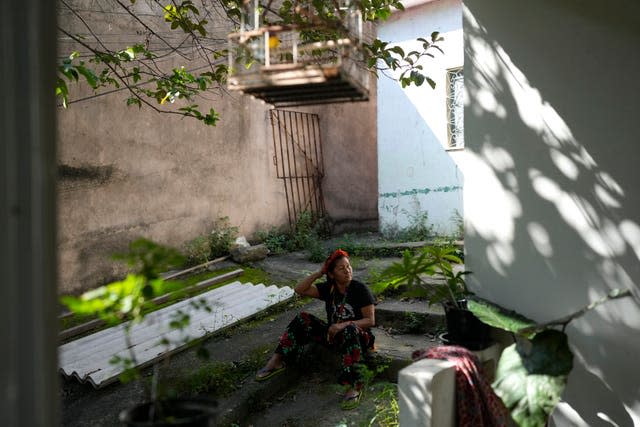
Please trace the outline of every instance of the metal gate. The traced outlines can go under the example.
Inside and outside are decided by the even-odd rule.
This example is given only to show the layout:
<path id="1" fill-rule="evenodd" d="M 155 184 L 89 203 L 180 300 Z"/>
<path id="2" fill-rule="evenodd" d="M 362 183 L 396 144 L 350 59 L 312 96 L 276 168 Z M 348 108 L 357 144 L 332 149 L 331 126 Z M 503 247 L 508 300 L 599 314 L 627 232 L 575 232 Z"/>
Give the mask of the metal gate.
<path id="1" fill-rule="evenodd" d="M 325 208 L 321 184 L 324 172 L 318 115 L 285 110 L 273 109 L 271 113 L 271 120 L 275 155 L 273 160 L 277 170 L 277 177 L 283 180 L 287 202 L 289 225 L 294 228 L 299 217 L 304 212 L 311 214 L 314 222 L 325 215 Z"/>

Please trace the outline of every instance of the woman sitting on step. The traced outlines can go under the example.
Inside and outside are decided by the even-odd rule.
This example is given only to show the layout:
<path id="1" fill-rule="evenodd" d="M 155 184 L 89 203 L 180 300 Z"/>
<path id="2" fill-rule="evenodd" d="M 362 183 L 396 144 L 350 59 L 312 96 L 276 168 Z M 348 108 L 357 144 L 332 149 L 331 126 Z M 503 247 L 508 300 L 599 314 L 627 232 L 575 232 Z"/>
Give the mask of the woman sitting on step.
<path id="1" fill-rule="evenodd" d="M 328 322 L 303 311 L 292 320 L 283 334 L 273 355 L 267 363 L 256 375 L 256 380 L 263 381 L 283 371 L 288 363 L 295 363 L 302 352 L 304 345 L 313 341 L 337 351 L 341 358 L 341 368 L 338 381 L 348 387 L 341 404 L 343 409 L 352 409 L 358 406 L 363 382 L 358 368 L 365 353 L 374 346 L 374 337 L 370 329 L 375 323 L 374 297 L 366 285 L 352 278 L 352 269 L 348 255 L 345 251 L 338 249 L 327 258 L 321 270 L 311 274 L 301 281 L 294 289 L 297 294 L 317 298 L 325 302 Z M 326 281 L 317 284 L 313 283 L 326 274 Z"/>

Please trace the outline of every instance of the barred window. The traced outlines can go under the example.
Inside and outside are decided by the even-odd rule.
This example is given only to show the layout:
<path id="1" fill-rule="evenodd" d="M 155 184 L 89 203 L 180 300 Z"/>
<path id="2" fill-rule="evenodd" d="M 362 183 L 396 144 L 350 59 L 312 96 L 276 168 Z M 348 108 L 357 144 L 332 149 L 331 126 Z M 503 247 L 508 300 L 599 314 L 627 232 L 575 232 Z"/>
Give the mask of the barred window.
<path id="1" fill-rule="evenodd" d="M 464 148 L 464 102 L 463 98 L 464 86 L 464 82 L 463 67 L 447 70 L 447 116 L 448 138 L 448 148 Z"/>

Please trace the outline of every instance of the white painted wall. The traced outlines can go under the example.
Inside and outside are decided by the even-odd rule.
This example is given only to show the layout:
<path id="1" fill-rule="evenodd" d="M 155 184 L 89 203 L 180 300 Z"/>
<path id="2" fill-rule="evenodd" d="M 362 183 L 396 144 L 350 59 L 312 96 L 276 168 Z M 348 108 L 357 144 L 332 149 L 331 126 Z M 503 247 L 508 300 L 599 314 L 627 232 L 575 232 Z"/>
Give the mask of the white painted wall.
<path id="1" fill-rule="evenodd" d="M 640 283 L 640 171 L 637 163 L 640 158 L 640 84 L 635 72 L 640 66 L 640 8 L 637 2 L 556 1 L 466 0 L 464 13 L 466 106 L 465 113 L 466 157 L 460 167 L 464 171 L 466 269 L 473 271 L 473 286 L 478 294 L 543 323 L 572 313 L 616 288 L 631 289 L 637 297 Z M 573 370 L 554 421 L 557 426 L 640 426 L 640 376 L 638 365 L 640 350 L 640 300 L 629 298 L 607 303 L 570 324 L 567 330 L 575 357 Z"/>
<path id="2" fill-rule="evenodd" d="M 427 73 L 436 83 L 436 90 L 427 85 L 402 89 L 399 83 L 389 78 L 381 77 L 378 81 L 378 137 L 379 201 L 378 206 L 381 230 L 391 226 L 405 227 L 411 223 L 411 217 L 425 210 L 438 233 L 450 234 L 456 231 L 452 217 L 456 211 L 462 216 L 462 197 L 463 177 L 456 163 L 463 152 L 444 150 L 447 143 L 446 84 L 446 70 L 463 65 L 461 1 L 457 0 L 441 0 L 419 4 L 395 13 L 389 20 L 378 27 L 378 38 L 399 45 L 407 52 L 422 49 L 417 37 L 429 38 L 432 31 L 439 31 L 445 40 L 440 45 L 446 54 L 437 54 L 435 59 L 423 62 Z"/>

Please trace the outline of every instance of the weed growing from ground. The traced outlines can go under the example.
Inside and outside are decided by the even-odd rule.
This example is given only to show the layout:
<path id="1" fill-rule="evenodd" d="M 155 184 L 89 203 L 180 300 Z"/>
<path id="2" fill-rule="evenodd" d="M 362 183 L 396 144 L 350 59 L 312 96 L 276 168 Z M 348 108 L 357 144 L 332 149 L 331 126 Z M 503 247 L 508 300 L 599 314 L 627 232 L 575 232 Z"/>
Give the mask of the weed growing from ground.
<path id="1" fill-rule="evenodd" d="M 399 427 L 399 407 L 397 397 L 398 393 L 396 384 L 386 383 L 382 385 L 382 390 L 378 392 L 374 398 L 375 408 L 375 414 L 366 426 L 370 427 L 374 426 L 383 427 Z"/>
<path id="2" fill-rule="evenodd" d="M 238 234 L 238 227 L 231 226 L 228 217 L 221 217 L 215 222 L 212 230 L 209 235 L 210 251 L 210 255 L 211 259 L 227 255 L 231 246 Z"/>
<path id="3" fill-rule="evenodd" d="M 183 250 L 186 260 L 185 266 L 188 267 L 204 263 L 210 259 L 211 248 L 209 240 L 206 236 L 199 236 L 185 243 Z"/>
<path id="4" fill-rule="evenodd" d="M 251 351 L 246 358 L 238 362 L 228 362 L 206 361 L 195 370 L 179 376 L 172 381 L 174 388 L 167 393 L 175 397 L 188 395 L 193 396 L 207 393 L 216 397 L 224 397 L 235 391 L 246 377 L 255 373 L 264 363 L 264 356 L 265 350 L 262 346 Z"/>
<path id="5" fill-rule="evenodd" d="M 313 262 L 321 262 L 326 258 L 327 252 L 322 244 L 323 237 L 326 237 L 327 223 L 329 221 L 323 218 L 317 219 L 309 211 L 304 211 L 298 217 L 295 225 L 292 230 L 283 228 L 272 227 L 267 231 L 260 230 L 255 233 L 256 238 L 266 245 L 272 253 L 277 254 L 305 250 L 308 254 L 308 259 Z"/>
<path id="6" fill-rule="evenodd" d="M 215 221 L 209 234 L 193 238 L 184 244 L 182 250 L 186 258 L 185 267 L 188 267 L 204 263 L 212 259 L 228 255 L 231 246 L 238 234 L 238 227 L 231 226 L 228 217 L 222 217 Z"/>
<path id="7" fill-rule="evenodd" d="M 452 215 L 451 220 L 455 226 L 455 231 L 452 237 L 453 239 L 462 240 L 464 239 L 464 219 L 460 212 L 456 209 Z"/>
<path id="8" fill-rule="evenodd" d="M 288 244 L 290 232 L 278 227 L 271 227 L 268 231 L 259 230 L 255 233 L 255 237 L 264 244 L 265 244 L 272 254 L 282 254 L 288 252 Z"/>

